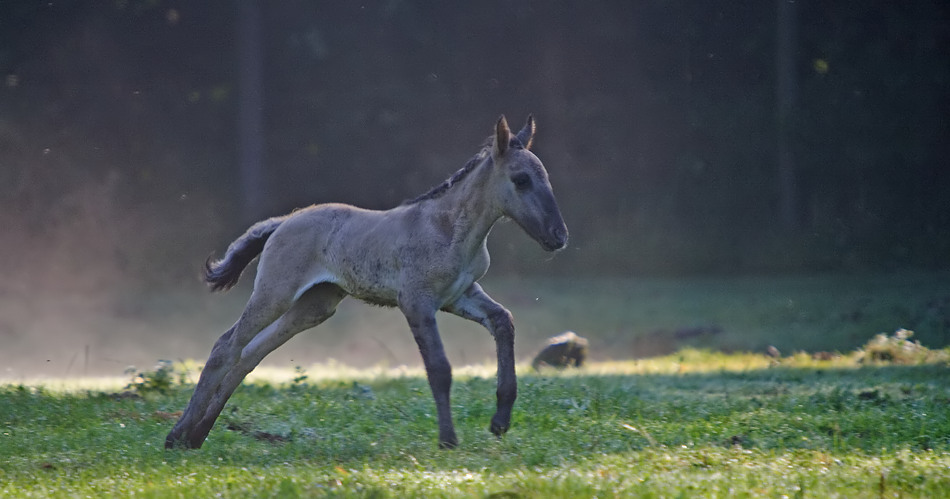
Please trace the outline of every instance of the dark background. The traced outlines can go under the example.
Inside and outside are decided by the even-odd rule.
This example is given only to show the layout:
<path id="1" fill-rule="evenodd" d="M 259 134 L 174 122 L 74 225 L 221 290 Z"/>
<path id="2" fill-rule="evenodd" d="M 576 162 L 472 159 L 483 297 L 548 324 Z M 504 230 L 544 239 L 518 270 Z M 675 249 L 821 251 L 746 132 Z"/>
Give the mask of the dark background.
<path id="1" fill-rule="evenodd" d="M 337 201 L 384 209 L 427 190 L 465 164 L 502 112 L 518 127 L 530 112 L 538 119 L 537 153 L 548 169 L 572 236 L 570 247 L 551 260 L 510 224 L 496 229 L 492 242 L 493 272 L 515 275 L 662 277 L 948 269 L 950 256 L 950 4 L 943 2 L 836 1 L 791 3 L 669 0 L 592 2 L 507 1 L 445 2 L 414 0 L 355 2 L 295 1 L 270 2 L 127 0 L 92 2 L 67 0 L 50 2 L 0 2 L 0 259 L 3 268 L 1 336 L 23 336 L 11 313 L 29 312 L 41 294 L 82 295 L 109 312 L 136 314 L 134 301 L 114 297 L 193 284 L 201 262 L 211 251 L 219 252 L 251 222 L 313 203 Z M 69 314 L 68 298 L 56 308 Z"/>
<path id="2" fill-rule="evenodd" d="M 771 2 L 480 2 L 463 4 L 406 0 L 369 3 L 292 1 L 261 4 L 256 21 L 261 26 L 263 145 L 258 207 L 243 209 L 238 158 L 238 19 L 236 1 L 182 2 L 129 0 L 110 2 L 4 2 L 0 12 L 0 68 L 7 81 L 0 93 L 0 155 L 6 232 L 23 224 L 67 223 L 72 213 L 51 214 L 74 190 L 109 182 L 116 209 L 138 211 L 191 224 L 183 201 L 213 210 L 228 239 L 249 221 L 316 202 L 338 200 L 383 209 L 421 192 L 462 166 L 502 112 L 517 124 L 531 111 L 539 120 L 538 154 L 548 166 L 579 249 L 563 255 L 572 271 L 658 273 L 948 266 L 949 169 L 950 7 L 944 2 L 798 2 L 793 60 L 797 102 L 792 118 L 795 191 L 783 194 L 777 168 L 777 6 Z M 784 223 L 779 214 L 782 195 L 794 198 L 794 224 Z"/>

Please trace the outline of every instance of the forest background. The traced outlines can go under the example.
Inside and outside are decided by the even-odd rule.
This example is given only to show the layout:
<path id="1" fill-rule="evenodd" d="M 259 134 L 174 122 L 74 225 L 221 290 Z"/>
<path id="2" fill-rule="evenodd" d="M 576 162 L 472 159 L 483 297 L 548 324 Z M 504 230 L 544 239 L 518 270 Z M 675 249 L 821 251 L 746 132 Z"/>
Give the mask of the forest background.
<path id="1" fill-rule="evenodd" d="M 539 121 L 536 151 L 547 166 L 572 237 L 570 248 L 549 259 L 510 224 L 497 228 L 491 240 L 493 275 L 576 279 L 865 273 L 947 270 L 950 252 L 950 63 L 950 5 L 940 2 L 690 2 L 678 0 L 595 2 L 496 1 L 465 3 L 408 0 L 366 3 L 305 1 L 265 2 L 134 0 L 3 3 L 0 7 L 0 222 L 0 313 L 0 335 L 10 355 L 34 345 L 39 331 L 88 331 L 72 341 L 58 369 L 69 370 L 84 346 L 106 344 L 136 328 L 129 323 L 176 316 L 196 302 L 174 293 L 201 288 L 195 277 L 205 256 L 223 250 L 250 222 L 314 203 L 338 201 L 384 210 L 444 180 L 474 154 L 500 113 L 519 125 L 529 112 Z M 96 336 L 93 315 L 126 322 Z"/>

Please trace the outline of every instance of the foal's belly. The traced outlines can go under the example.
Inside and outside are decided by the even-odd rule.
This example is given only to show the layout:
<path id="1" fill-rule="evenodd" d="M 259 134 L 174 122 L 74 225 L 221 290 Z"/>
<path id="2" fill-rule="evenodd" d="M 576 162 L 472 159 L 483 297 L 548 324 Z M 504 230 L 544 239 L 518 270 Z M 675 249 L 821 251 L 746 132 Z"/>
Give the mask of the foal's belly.
<path id="1" fill-rule="evenodd" d="M 386 283 L 375 283 L 365 280 L 360 281 L 342 282 L 335 282 L 350 295 L 367 303 L 380 306 L 397 307 L 399 294 L 398 285 Z M 426 294 L 434 294 L 433 299 L 438 310 L 457 301 L 475 281 L 475 276 L 466 272 L 458 275 L 450 281 L 431 281 L 421 285 L 409 286 L 415 291 Z"/>
<path id="2" fill-rule="evenodd" d="M 465 270 L 453 275 L 425 276 L 423 271 L 412 273 L 408 276 L 394 277 L 390 281 L 387 275 L 355 275 L 352 269 L 343 271 L 334 282 L 350 295 L 367 303 L 380 306 L 395 307 L 399 305 L 400 288 L 412 294 L 417 292 L 422 296 L 428 296 L 432 298 L 436 309 L 440 309 L 457 301 L 471 286 L 479 277 L 470 272 Z"/>
<path id="3" fill-rule="evenodd" d="M 372 264 L 367 268 L 356 268 L 340 269 L 335 283 L 350 295 L 362 301 L 375 305 L 393 307 L 398 305 L 397 301 L 398 293 L 396 283 L 389 276 L 375 272 Z"/>
<path id="4" fill-rule="evenodd" d="M 362 288 L 354 289 L 352 292 L 344 288 L 350 295 L 364 302 L 374 305 L 388 307 L 394 307 L 398 306 L 396 293 L 390 290 L 368 289 Z"/>

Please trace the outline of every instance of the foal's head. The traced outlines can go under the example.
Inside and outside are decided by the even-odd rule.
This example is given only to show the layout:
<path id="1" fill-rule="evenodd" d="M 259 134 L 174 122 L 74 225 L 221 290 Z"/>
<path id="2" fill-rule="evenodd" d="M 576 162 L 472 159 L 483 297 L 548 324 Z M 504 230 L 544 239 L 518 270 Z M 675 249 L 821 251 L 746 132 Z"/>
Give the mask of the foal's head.
<path id="1" fill-rule="evenodd" d="M 568 231 L 557 205 L 547 173 L 541 162 L 530 150 L 535 131 L 535 121 L 530 115 L 525 125 L 516 135 L 511 134 L 505 117 L 501 116 L 496 125 L 492 140 L 493 177 L 497 195 L 504 215 L 515 220 L 524 231 L 548 251 L 560 250 L 566 246 L 568 239 Z"/>

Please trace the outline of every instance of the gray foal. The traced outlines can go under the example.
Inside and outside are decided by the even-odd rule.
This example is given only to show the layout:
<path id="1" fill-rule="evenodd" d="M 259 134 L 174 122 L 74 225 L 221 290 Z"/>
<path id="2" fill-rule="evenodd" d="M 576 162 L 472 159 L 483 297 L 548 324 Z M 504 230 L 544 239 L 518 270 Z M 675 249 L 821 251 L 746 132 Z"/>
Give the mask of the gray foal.
<path id="1" fill-rule="evenodd" d="M 488 143 L 460 171 L 424 195 L 386 211 L 367 210 L 343 204 L 320 204 L 256 223 L 229 246 L 223 259 L 206 262 L 205 280 L 213 290 L 225 290 L 235 285 L 245 267 L 260 254 L 254 289 L 240 318 L 214 345 L 186 410 L 166 438 L 165 447 L 200 448 L 233 391 L 266 355 L 303 330 L 316 326 L 331 316 L 342 299 L 349 295 L 373 304 L 398 307 L 405 316 L 420 350 L 437 409 L 440 447 L 451 448 L 458 444 L 450 409 L 451 370 L 437 327 L 435 315 L 439 309 L 482 324 L 495 338 L 497 354 L 497 407 L 489 428 L 498 437 L 508 430 L 517 390 L 513 344 L 514 329 L 510 312 L 487 295 L 477 282 L 490 267 L 486 241 L 493 224 L 504 216 L 512 219 L 548 252 L 565 248 L 569 237 L 544 167 L 530 149 L 535 131 L 534 119 L 530 115 L 523 129 L 513 136 L 503 115 Z"/>

